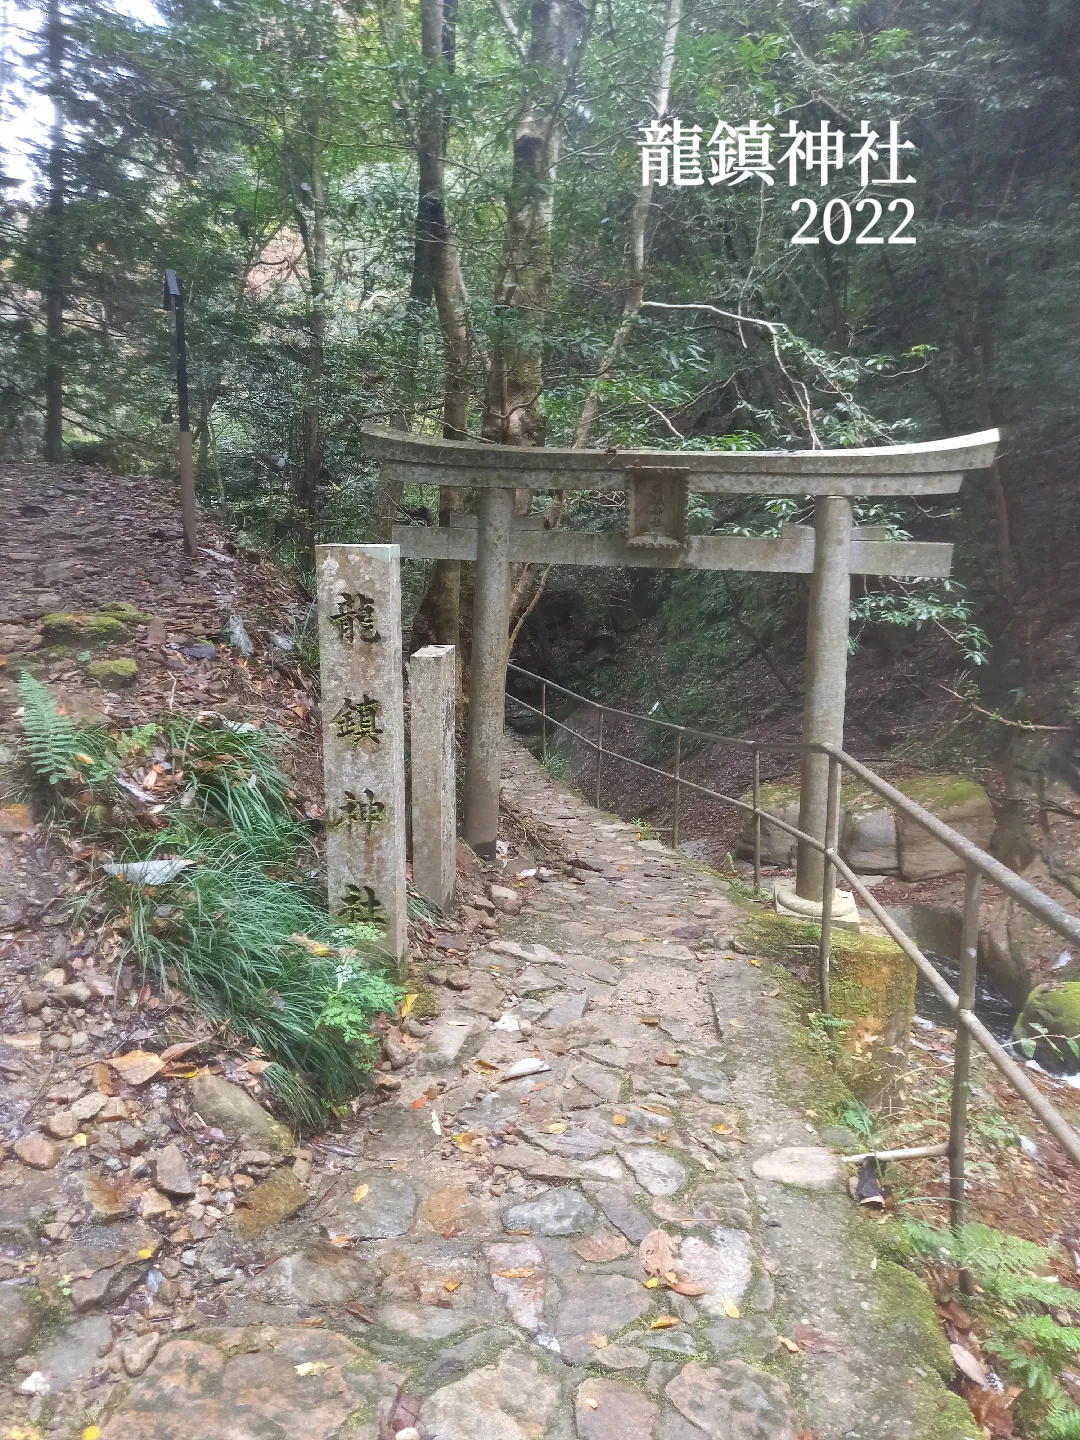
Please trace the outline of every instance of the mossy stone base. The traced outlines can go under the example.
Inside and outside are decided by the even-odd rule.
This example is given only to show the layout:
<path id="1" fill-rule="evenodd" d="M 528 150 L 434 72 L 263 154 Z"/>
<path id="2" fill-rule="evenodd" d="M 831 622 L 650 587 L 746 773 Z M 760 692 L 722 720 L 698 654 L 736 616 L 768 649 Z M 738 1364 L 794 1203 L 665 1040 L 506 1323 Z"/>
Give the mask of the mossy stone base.
<path id="1" fill-rule="evenodd" d="M 138 673 L 137 661 L 128 657 L 105 659 L 92 662 L 87 666 L 87 674 L 104 688 L 113 690 L 120 689 L 134 682 Z"/>
<path id="2" fill-rule="evenodd" d="M 113 615 L 100 612 L 81 613 L 52 613 L 45 616 L 42 621 L 43 633 L 48 641 L 80 646 L 101 644 L 128 638 L 128 628 L 124 621 Z"/>
<path id="3" fill-rule="evenodd" d="M 852 1092 L 867 1104 L 880 1104 L 888 1102 L 889 1094 L 907 1067 L 911 1021 L 914 1013 L 917 972 L 902 950 L 887 937 L 842 930 L 833 930 L 830 975 L 832 1015 L 848 1023 L 834 1032 L 839 1073 Z M 750 952 L 778 960 L 809 965 L 816 971 L 821 925 L 764 914 L 746 920 L 737 938 Z"/>

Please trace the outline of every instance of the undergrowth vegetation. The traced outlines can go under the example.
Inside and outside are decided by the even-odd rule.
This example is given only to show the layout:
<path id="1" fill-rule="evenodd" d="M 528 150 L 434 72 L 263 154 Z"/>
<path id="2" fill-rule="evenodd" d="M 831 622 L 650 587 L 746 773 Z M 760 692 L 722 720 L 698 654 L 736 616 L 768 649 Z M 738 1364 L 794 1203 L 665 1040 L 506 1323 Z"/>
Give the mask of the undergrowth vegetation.
<path id="1" fill-rule="evenodd" d="M 273 1061 L 263 1078 L 297 1123 L 311 1127 L 358 1093 L 375 1054 L 371 1028 L 378 1013 L 393 1010 L 398 992 L 384 977 L 380 930 L 371 926 L 342 926 L 331 918 L 311 882 L 316 858 L 269 737 L 250 725 L 208 724 L 178 717 L 118 734 L 78 723 L 61 713 L 47 688 L 25 675 L 20 684 L 24 768 L 44 796 L 53 822 L 95 838 L 91 884 L 74 901 L 75 919 L 99 935 L 99 951 L 116 964 L 133 961 L 142 975 L 162 988 L 177 988 L 220 1026 Z"/>
<path id="2" fill-rule="evenodd" d="M 1061 1285 L 1053 1269 L 1055 1256 L 1051 1250 L 983 1224 L 966 1224 L 956 1232 L 908 1218 L 903 1224 L 915 1254 L 929 1266 L 949 1265 L 972 1276 L 976 1294 L 963 1297 L 963 1305 L 975 1320 L 991 1366 L 1016 1391 L 1015 1414 L 1024 1434 L 1043 1440 L 1080 1440 L 1080 1408 L 1065 1385 L 1080 1393 L 1080 1328 L 1070 1323 L 1080 1304 L 1080 1294 Z"/>

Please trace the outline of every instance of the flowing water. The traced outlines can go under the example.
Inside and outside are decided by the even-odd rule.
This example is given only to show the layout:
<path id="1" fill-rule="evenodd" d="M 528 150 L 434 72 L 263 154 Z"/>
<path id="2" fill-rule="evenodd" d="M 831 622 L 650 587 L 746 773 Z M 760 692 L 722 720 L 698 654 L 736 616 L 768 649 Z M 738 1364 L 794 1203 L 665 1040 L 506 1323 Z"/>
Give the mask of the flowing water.
<path id="1" fill-rule="evenodd" d="M 1010 1041 L 1012 1028 L 1019 1013 L 1017 1007 L 997 989 L 981 968 L 977 980 L 975 1014 L 1000 1043 Z M 944 1028 L 955 1029 L 952 1017 L 943 1002 L 929 984 L 920 976 L 918 981 L 916 995 L 916 1014 Z M 929 950 L 924 953 L 949 985 L 955 990 L 959 979 L 959 961 Z"/>

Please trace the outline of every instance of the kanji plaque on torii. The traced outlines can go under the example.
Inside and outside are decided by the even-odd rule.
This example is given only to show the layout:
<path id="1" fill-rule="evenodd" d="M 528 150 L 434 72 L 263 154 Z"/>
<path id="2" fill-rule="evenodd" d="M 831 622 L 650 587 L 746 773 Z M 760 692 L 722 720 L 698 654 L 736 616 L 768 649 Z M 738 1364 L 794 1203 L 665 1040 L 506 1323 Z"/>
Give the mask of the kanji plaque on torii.
<path id="1" fill-rule="evenodd" d="M 406 948 L 404 735 L 400 597 L 400 557 L 397 545 L 321 545 L 316 550 L 323 727 L 328 889 L 331 912 L 346 923 L 369 922 L 385 929 L 384 945 L 399 966 Z"/>
<path id="2" fill-rule="evenodd" d="M 949 544 L 889 541 L 883 530 L 853 528 L 852 498 L 955 493 L 966 472 L 991 465 L 1000 439 L 996 430 L 922 444 L 833 451 L 736 452 L 552 450 L 445 440 L 365 427 L 366 453 L 380 462 L 386 478 L 404 483 L 473 488 L 479 492 L 478 527 L 395 527 L 394 537 L 406 557 L 476 561 L 465 798 L 465 839 L 483 856 L 495 851 L 512 562 L 805 573 L 812 575 L 807 635 L 803 741 L 843 745 L 851 573 L 942 578 L 950 573 L 952 548 Z M 687 492 L 812 496 L 815 503 L 814 526 L 785 526 L 778 537 L 688 536 L 684 528 Z M 628 491 L 629 501 L 625 534 L 538 530 L 515 519 L 515 490 Z M 809 752 L 803 757 L 799 829 L 824 841 L 828 756 Z M 799 844 L 796 889 L 803 899 L 821 902 L 824 858 L 809 845 Z"/>

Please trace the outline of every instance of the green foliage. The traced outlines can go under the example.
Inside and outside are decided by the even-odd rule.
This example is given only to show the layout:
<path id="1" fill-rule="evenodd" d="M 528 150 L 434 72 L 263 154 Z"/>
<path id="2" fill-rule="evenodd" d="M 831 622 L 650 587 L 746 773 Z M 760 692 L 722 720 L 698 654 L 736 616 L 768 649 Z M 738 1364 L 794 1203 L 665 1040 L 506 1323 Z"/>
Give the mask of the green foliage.
<path id="1" fill-rule="evenodd" d="M 274 756 L 274 742 L 265 732 L 230 721 L 209 727 L 192 720 L 179 719 L 170 723 L 166 732 L 176 768 L 183 772 L 188 787 L 183 801 L 202 822 L 210 824 L 226 822 L 241 831 L 271 826 L 275 818 L 289 813 L 289 785 Z"/>
<path id="2" fill-rule="evenodd" d="M 62 781 L 73 777 L 78 763 L 76 758 L 83 749 L 83 738 L 79 729 L 68 716 L 61 714 L 53 697 L 46 687 L 25 671 L 18 684 L 20 707 L 19 718 L 27 759 L 35 776 L 50 787 L 55 787 Z"/>
<path id="3" fill-rule="evenodd" d="M 168 885 L 147 885 L 113 877 L 101 881 L 92 899 L 108 918 L 122 919 L 127 949 L 146 974 L 161 984 L 178 983 L 201 1009 L 291 1072 L 296 1086 L 312 1093 L 308 1103 L 340 1104 L 355 1095 L 375 1052 L 368 1035 L 376 1013 L 394 1008 L 397 992 L 381 975 L 387 959 L 378 949 L 378 932 L 368 927 L 340 928 L 300 880 L 281 871 L 295 854 L 296 829 L 287 823 L 256 823 L 245 829 L 213 831 L 181 821 L 148 844 L 136 836 L 123 859 L 187 858 L 196 862 Z"/>
<path id="4" fill-rule="evenodd" d="M 1080 1294 L 1063 1288 L 1052 1274 L 1052 1254 L 1048 1249 L 982 1224 L 965 1224 L 958 1233 L 907 1218 L 903 1223 L 915 1254 L 933 1262 L 946 1260 L 971 1272 L 979 1289 L 976 1296 L 964 1301 L 985 1322 L 985 1347 L 1008 1382 L 1022 1388 L 1016 1411 L 1024 1424 L 1024 1432 L 1040 1440 L 1080 1440 L 1080 1411 L 1059 1382 L 1060 1371 L 1073 1368 L 1080 1353 L 1080 1328 L 1059 1322 L 1051 1312 L 1080 1310 Z"/>
<path id="5" fill-rule="evenodd" d="M 559 752 L 549 749 L 548 754 L 540 760 L 543 767 L 551 779 L 558 782 L 566 779 L 568 772 L 568 764 L 566 758 Z"/>
<path id="6" fill-rule="evenodd" d="M 945 580 L 940 582 L 941 594 L 936 594 L 930 582 L 896 583 L 894 589 L 871 592 L 856 600 L 851 608 L 851 619 L 857 622 L 884 624 L 921 630 L 926 625 L 935 626 L 944 632 L 957 647 L 965 661 L 975 665 L 986 665 L 989 659 L 989 641 L 984 631 L 974 620 L 974 605 L 963 593 L 963 586 Z M 853 649 L 858 639 L 857 629 L 851 640 Z"/>
<path id="7" fill-rule="evenodd" d="M 189 783 L 181 798 L 169 803 L 167 828 L 149 835 L 134 829 L 123 839 L 122 862 L 182 857 L 195 862 L 170 883 L 151 885 L 106 875 L 78 903 L 78 914 L 92 911 L 98 924 L 119 929 L 126 953 L 159 985 L 178 984 L 203 1011 L 275 1061 L 271 1086 L 298 1123 L 310 1124 L 357 1094 L 377 1050 L 370 1033 L 376 1015 L 394 1008 L 398 991 L 383 978 L 387 957 L 380 949 L 381 931 L 371 926 L 340 927 L 302 877 L 302 861 L 311 862 L 306 831 L 289 804 L 288 781 L 275 762 L 272 743 L 262 732 L 214 728 L 170 717 L 163 734 Z M 49 690 L 25 674 L 19 690 L 27 760 L 34 774 L 54 791 L 69 782 L 113 792 L 117 766 L 145 755 L 163 731 L 148 724 L 114 737 L 61 715 Z"/>

